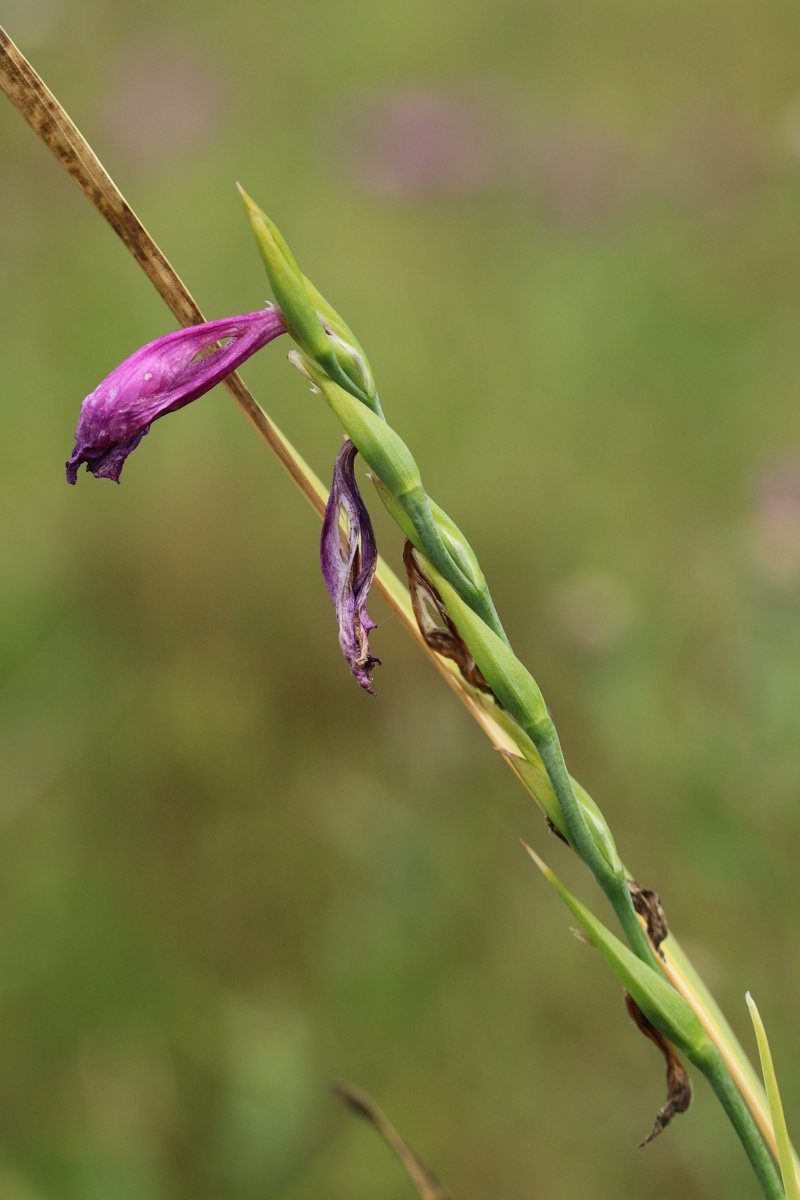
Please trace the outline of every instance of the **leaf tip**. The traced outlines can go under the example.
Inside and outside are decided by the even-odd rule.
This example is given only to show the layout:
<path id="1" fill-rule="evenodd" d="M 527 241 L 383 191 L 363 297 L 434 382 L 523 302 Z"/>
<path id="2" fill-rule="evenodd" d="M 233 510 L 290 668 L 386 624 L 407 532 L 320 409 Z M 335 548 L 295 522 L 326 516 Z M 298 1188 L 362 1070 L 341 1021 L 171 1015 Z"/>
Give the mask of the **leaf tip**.
<path id="1" fill-rule="evenodd" d="M 524 839 L 520 839 L 524 849 L 545 877 L 552 882 L 555 878 L 554 874 L 551 870 Z"/>

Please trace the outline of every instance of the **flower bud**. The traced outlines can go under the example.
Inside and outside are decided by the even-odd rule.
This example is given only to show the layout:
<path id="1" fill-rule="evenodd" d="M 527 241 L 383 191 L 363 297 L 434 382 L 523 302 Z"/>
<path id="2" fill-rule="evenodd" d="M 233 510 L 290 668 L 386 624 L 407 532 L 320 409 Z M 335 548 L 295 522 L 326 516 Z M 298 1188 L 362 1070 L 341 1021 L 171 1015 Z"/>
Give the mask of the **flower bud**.
<path id="1" fill-rule="evenodd" d="M 378 413 L 380 409 L 369 364 L 352 332 L 342 319 L 301 272 L 286 242 L 272 221 L 239 186 L 252 231 L 265 266 L 274 296 L 285 317 L 288 331 L 308 359 L 315 363 L 336 383 Z"/>

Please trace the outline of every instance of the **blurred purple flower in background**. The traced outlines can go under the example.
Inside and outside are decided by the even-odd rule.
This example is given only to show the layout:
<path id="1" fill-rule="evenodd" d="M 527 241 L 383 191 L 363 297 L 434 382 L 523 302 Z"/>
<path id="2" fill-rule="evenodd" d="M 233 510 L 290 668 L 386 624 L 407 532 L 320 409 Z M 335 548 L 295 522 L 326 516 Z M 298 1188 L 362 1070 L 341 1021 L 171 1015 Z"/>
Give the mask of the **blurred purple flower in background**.
<path id="1" fill-rule="evenodd" d="M 601 233 L 629 220 L 649 202 L 663 203 L 713 220 L 759 192 L 772 176 L 774 153 L 745 115 L 733 106 L 711 109 L 697 102 L 676 115 L 671 126 L 648 139 L 631 123 L 587 109 L 548 107 L 531 89 L 515 88 L 500 79 L 468 80 L 434 87 L 402 86 L 364 90 L 351 94 L 334 115 L 325 144 L 335 146 L 336 170 L 345 170 L 347 179 L 377 197 L 415 201 L 443 195 L 469 197 L 509 188 L 528 201 L 531 215 L 575 233 Z M 787 113 L 786 140 L 792 154 L 800 143 L 800 102 Z"/>
<path id="2" fill-rule="evenodd" d="M 183 407 L 209 391 L 252 355 L 285 331 L 282 313 L 274 307 L 178 330 L 144 346 L 121 364 L 83 401 L 72 455 L 66 466 L 67 482 L 75 484 L 80 466 L 84 463 L 96 478 L 108 478 L 118 482 L 126 458 L 136 448 L 154 420 Z"/>
<path id="3" fill-rule="evenodd" d="M 338 114 L 333 130 L 338 162 L 347 162 L 351 176 L 375 196 L 412 198 L 439 195 L 469 195 L 509 186 L 532 196 L 548 218 L 579 228 L 626 215 L 638 198 L 635 156 L 622 130 L 597 124 L 595 118 L 546 115 L 530 96 L 521 95 L 496 80 L 433 88 L 411 87 L 369 91 L 351 98 Z"/>
<path id="4" fill-rule="evenodd" d="M 101 120 L 111 143 L 124 160 L 144 166 L 167 165 L 172 168 L 195 149 L 214 143 L 221 120 L 225 87 L 219 65 L 198 47 L 193 47 L 183 33 L 180 38 L 167 36 L 127 39 L 112 65 L 108 94 L 102 98 Z"/>
<path id="5" fill-rule="evenodd" d="M 322 571 L 328 591 L 334 604 L 339 625 L 339 642 L 354 677 L 363 689 L 374 696 L 370 678 L 374 667 L 380 665 L 380 660 L 371 655 L 368 643 L 368 633 L 377 627 L 366 612 L 367 598 L 377 566 L 377 549 L 370 517 L 361 497 L 355 480 L 354 463 L 357 451 L 352 442 L 347 439 L 336 457 L 332 486 L 323 521 L 320 550 Z M 340 510 L 344 511 L 347 524 L 347 548 L 343 543 L 339 524 Z"/>
<path id="6" fill-rule="evenodd" d="M 776 591 L 788 591 L 796 589 L 800 583 L 800 460 L 790 456 L 782 456 L 762 465 L 755 479 L 754 501 L 746 533 L 751 561 L 763 582 Z"/>
<path id="7" fill-rule="evenodd" d="M 467 88 L 449 90 L 414 87 L 371 91 L 351 99 L 337 118 L 334 133 L 338 160 L 343 154 L 357 180 L 368 192 L 385 197 L 472 193 L 495 183 L 500 167 L 503 133 L 488 98 Z"/>

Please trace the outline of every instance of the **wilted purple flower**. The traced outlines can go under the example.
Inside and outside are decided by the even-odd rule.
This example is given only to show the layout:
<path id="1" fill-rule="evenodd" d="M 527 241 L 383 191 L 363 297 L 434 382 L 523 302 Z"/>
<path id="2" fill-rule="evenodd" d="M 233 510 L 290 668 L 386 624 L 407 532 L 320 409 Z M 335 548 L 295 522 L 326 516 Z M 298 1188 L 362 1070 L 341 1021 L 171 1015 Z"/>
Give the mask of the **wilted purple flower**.
<path id="1" fill-rule="evenodd" d="M 380 665 L 380 660 L 371 655 L 368 643 L 368 633 L 377 627 L 368 615 L 366 609 L 368 594 L 377 566 L 377 549 L 370 517 L 361 497 L 355 480 L 354 463 L 357 451 L 353 443 L 347 439 L 336 457 L 332 486 L 323 521 L 321 540 L 321 566 L 326 585 L 335 607 L 339 626 L 339 642 L 354 677 L 362 688 L 374 696 L 370 678 L 374 667 Z M 347 526 L 347 548 L 343 544 L 339 522 L 340 510 L 344 510 Z"/>
<path id="2" fill-rule="evenodd" d="M 82 402 L 73 455 L 65 466 L 68 483 L 75 484 L 79 467 L 84 463 L 94 476 L 118 481 L 125 459 L 136 447 L 155 419 L 181 408 L 210 390 L 252 355 L 286 330 L 282 314 L 277 308 L 266 308 L 247 314 L 214 321 L 178 330 L 146 345 L 122 363 Z"/>

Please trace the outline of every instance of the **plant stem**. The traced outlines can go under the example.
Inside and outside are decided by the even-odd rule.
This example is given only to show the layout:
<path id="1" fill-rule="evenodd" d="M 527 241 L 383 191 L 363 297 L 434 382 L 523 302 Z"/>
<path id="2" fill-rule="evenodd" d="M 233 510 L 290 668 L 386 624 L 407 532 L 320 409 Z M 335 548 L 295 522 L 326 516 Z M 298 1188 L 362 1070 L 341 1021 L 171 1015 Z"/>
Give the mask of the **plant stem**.
<path id="1" fill-rule="evenodd" d="M 717 1049 L 712 1046 L 712 1052 L 696 1063 L 709 1082 L 744 1147 L 765 1197 L 769 1200 L 785 1200 L 785 1193 L 778 1171 L 766 1145 L 740 1093 L 736 1087 Z"/>
<path id="2" fill-rule="evenodd" d="M 575 794 L 554 723 L 549 717 L 527 731 L 535 744 L 556 796 L 577 852 L 589 867 L 612 906 L 633 952 L 644 962 L 660 971 L 661 966 L 634 908 L 624 869 L 614 870 L 602 853 L 590 831 Z"/>

